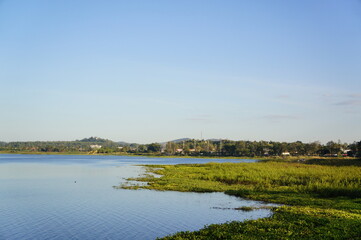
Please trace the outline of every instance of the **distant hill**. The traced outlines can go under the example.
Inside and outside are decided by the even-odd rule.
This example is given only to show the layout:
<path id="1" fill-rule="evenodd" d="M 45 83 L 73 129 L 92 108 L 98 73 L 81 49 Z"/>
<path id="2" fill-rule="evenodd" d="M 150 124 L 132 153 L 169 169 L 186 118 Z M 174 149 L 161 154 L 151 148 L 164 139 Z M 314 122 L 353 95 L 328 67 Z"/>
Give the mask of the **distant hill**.
<path id="1" fill-rule="evenodd" d="M 81 140 L 77 140 L 77 141 L 82 142 L 88 142 L 97 143 L 112 142 L 111 140 L 99 138 L 100 137 L 88 137 L 90 138 L 85 138 Z"/>
<path id="2" fill-rule="evenodd" d="M 164 145 L 168 142 L 181 143 L 181 142 L 191 140 L 191 138 L 179 138 L 181 139 L 170 140 L 172 141 L 161 142 L 158 144 Z M 143 144 L 135 143 L 131 143 L 123 141 L 120 141 L 116 142 L 116 143 L 122 146 L 134 146 L 141 145 Z"/>
<path id="3" fill-rule="evenodd" d="M 117 143 L 122 146 L 129 146 L 133 144 L 126 142 L 122 141 L 118 141 Z"/>
<path id="4" fill-rule="evenodd" d="M 167 144 L 169 142 L 178 143 L 182 143 L 180 142 L 191 140 L 191 138 L 181 138 L 179 139 L 171 140 L 166 142 L 162 142 L 159 144 L 163 145 Z"/>
<path id="5" fill-rule="evenodd" d="M 177 143 L 185 141 L 192 140 L 189 138 L 182 138 L 178 139 L 170 141 L 171 142 Z"/>
<path id="6" fill-rule="evenodd" d="M 185 142 L 190 140 L 194 140 L 190 138 L 181 138 L 179 139 L 168 141 L 169 142 L 179 143 L 184 141 Z M 217 139 L 213 138 L 211 139 L 207 139 L 203 141 L 218 142 L 226 139 Z M 198 142 L 199 140 L 198 138 L 198 140 L 196 139 Z"/>

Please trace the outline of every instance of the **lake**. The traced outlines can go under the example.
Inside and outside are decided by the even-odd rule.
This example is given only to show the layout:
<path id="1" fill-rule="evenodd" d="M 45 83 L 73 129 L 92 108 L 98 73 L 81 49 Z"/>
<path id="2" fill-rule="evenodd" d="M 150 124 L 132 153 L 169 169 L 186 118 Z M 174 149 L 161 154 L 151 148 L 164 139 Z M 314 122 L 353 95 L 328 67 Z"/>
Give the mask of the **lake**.
<path id="1" fill-rule="evenodd" d="M 222 193 L 187 193 L 162 191 L 113 189 L 113 187 L 125 182 L 126 178 L 139 176 L 144 173 L 144 168 L 136 165 L 143 164 L 168 164 L 191 163 L 224 162 L 251 162 L 254 160 L 174 158 L 159 158 L 116 156 L 48 155 L 24 155 L 0 154 L 0 239 L 153 239 L 171 234 L 180 231 L 193 231 L 202 228 L 206 225 L 236 220 L 254 219 L 270 216 L 271 212 L 267 209 L 262 209 L 246 212 L 229 209 L 244 206 L 258 206 L 267 204 L 226 195 Z"/>

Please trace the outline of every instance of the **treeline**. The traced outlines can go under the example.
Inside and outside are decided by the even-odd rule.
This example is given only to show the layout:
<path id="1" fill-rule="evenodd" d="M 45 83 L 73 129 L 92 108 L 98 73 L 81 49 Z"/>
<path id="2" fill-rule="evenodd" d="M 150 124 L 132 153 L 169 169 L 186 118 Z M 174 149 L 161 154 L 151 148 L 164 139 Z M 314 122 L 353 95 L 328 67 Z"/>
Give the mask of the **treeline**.
<path id="1" fill-rule="evenodd" d="M 288 143 L 286 142 L 260 141 L 239 141 L 221 140 L 215 141 L 201 140 L 187 140 L 187 141 L 175 143 L 173 142 L 168 142 L 163 149 L 165 154 L 173 155 L 212 156 L 258 157 L 269 156 L 350 156 L 361 155 L 361 141 L 349 144 L 331 141 L 324 145 L 318 142 L 307 143 L 303 143 L 300 141 Z"/>
<path id="2" fill-rule="evenodd" d="M 0 142 L 0 150 L 12 152 L 48 152 L 69 153 L 69 152 L 109 154 L 129 154 L 152 155 L 160 155 L 199 156 L 244 157 L 284 156 L 356 156 L 361 157 L 361 141 L 350 144 L 331 141 L 325 144 L 319 142 L 305 143 L 298 141 L 289 143 L 285 142 L 263 141 L 242 141 L 220 140 L 201 140 L 189 139 L 181 141 L 172 141 L 165 143 L 137 144 L 118 143 L 110 140 L 94 137 L 73 141 L 55 141 L 19 142 Z"/>
<path id="3" fill-rule="evenodd" d="M 5 151 L 18 152 L 16 151 L 35 152 L 88 152 L 92 151 L 97 148 L 97 146 L 106 148 L 110 148 L 112 149 L 116 148 L 120 145 L 110 140 L 93 137 L 90 138 L 86 138 L 81 140 L 71 141 L 40 141 L 18 142 L 11 142 L 7 143 L 3 142 L 0 142 L 0 150 Z"/>

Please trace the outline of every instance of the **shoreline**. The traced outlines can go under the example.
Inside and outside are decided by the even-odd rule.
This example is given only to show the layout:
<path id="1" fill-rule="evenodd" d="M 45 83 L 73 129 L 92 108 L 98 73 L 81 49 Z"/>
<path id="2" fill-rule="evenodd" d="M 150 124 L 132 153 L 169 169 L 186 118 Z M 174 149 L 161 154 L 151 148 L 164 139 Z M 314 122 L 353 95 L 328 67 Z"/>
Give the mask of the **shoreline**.
<path id="1" fill-rule="evenodd" d="M 284 162 L 293 161 L 297 161 L 301 159 L 305 160 L 318 159 L 337 159 L 341 160 L 348 159 L 360 159 L 356 157 L 333 157 L 311 156 L 289 156 L 285 157 L 279 156 L 259 157 L 255 156 L 256 157 L 242 156 L 195 156 L 183 155 L 185 156 L 179 155 L 162 155 L 140 154 L 125 154 L 103 153 L 81 152 L 47 152 L 13 151 L 0 151 L 0 155 L 3 154 L 12 154 L 16 155 L 17 154 L 22 155 L 20 154 L 29 155 L 72 155 L 95 156 L 116 156 L 137 157 L 160 158 L 178 158 L 201 159 L 246 159 L 266 161 L 286 161 Z"/>
<path id="2" fill-rule="evenodd" d="M 196 158 L 207 159 L 255 159 L 259 160 L 274 159 L 276 158 L 253 157 L 249 157 L 217 156 L 193 156 L 167 155 L 159 155 L 137 154 L 117 154 L 105 153 L 107 154 L 99 153 L 91 153 L 69 152 L 37 152 L 17 151 L 0 151 L 0 155 L 3 154 L 12 154 L 16 155 L 17 154 L 22 155 L 20 154 L 31 155 L 74 155 L 95 156 L 120 156 L 139 157 L 160 158 L 188 158 L 192 159 Z"/>

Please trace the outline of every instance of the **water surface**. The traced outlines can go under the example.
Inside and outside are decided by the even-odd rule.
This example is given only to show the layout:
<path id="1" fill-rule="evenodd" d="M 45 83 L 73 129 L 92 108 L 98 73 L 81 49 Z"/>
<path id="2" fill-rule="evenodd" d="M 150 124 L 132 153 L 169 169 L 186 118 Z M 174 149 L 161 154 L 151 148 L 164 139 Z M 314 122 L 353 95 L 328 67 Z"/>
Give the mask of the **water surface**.
<path id="1" fill-rule="evenodd" d="M 257 206 L 265 204 L 258 202 L 245 200 L 220 193 L 195 193 L 165 192 L 146 190 L 131 190 L 115 189 L 111 187 L 125 182 L 125 178 L 136 177 L 144 172 L 144 168 L 134 165 L 145 164 L 167 164 L 190 163 L 223 162 L 239 162 L 240 160 L 224 159 L 161 158 L 110 156 L 30 155 L 14 155 L 2 154 L 0 160 L 0 239 L 153 239 L 181 231 L 191 231 L 200 229 L 206 225 L 236 220 L 255 219 L 271 215 L 269 210 L 263 209 L 245 212 L 228 209 L 244 206 Z M 254 160 L 241 160 L 248 162 Z"/>

